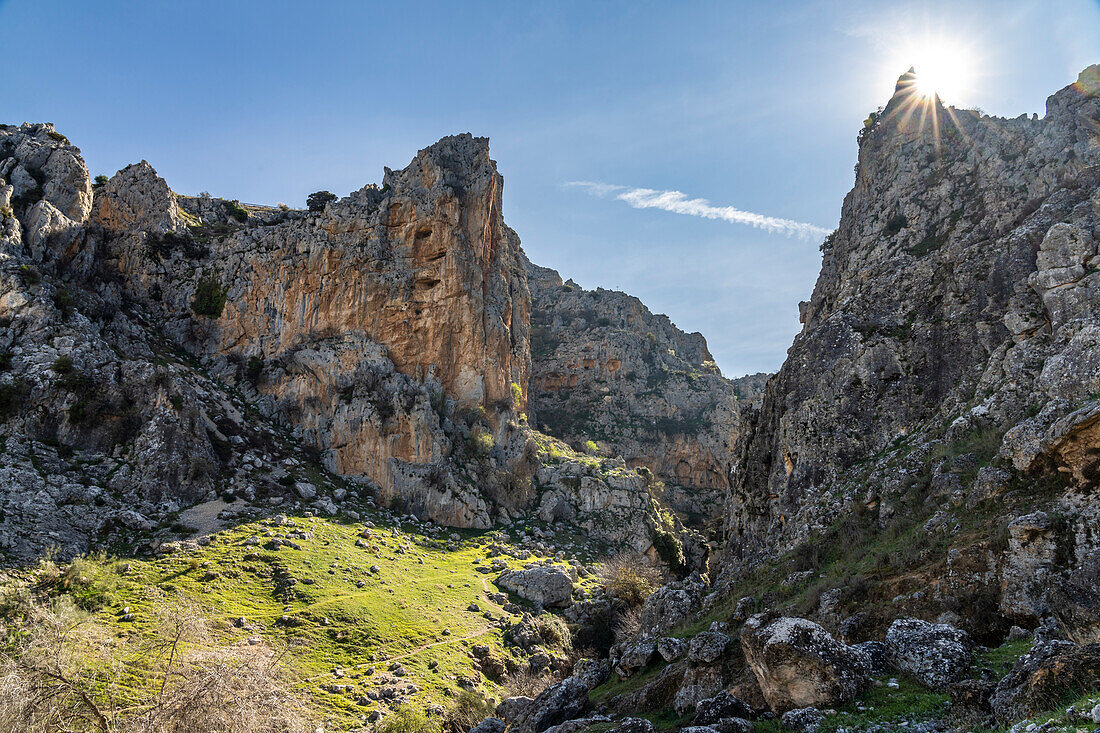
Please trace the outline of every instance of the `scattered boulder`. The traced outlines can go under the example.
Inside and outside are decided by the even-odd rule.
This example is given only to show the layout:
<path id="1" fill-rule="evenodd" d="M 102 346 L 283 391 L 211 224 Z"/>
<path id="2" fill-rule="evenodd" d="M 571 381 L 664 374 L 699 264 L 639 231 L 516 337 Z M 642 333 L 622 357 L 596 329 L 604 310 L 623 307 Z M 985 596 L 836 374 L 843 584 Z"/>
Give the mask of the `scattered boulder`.
<path id="1" fill-rule="evenodd" d="M 1100 643 L 1081 645 L 1066 641 L 1055 640 L 1047 642 L 1037 642 L 1030 652 L 1018 659 L 1013 668 L 998 684 L 991 697 L 990 704 L 995 716 L 1003 722 L 1011 722 L 1051 708 L 1062 701 L 1067 694 L 1079 695 L 1100 688 Z"/>
<path id="2" fill-rule="evenodd" d="M 470 730 L 470 733 L 504 733 L 506 727 L 505 722 L 495 717 L 489 717 L 479 723 Z"/>
<path id="3" fill-rule="evenodd" d="M 565 607 L 571 604 L 573 579 L 561 566 L 537 566 L 529 568 L 502 573 L 495 583 L 505 590 L 533 603 L 546 607 Z"/>
<path id="4" fill-rule="evenodd" d="M 824 628 L 806 619 L 785 617 L 775 618 L 762 614 L 750 618 L 741 630 L 741 644 L 747 662 L 757 679 L 767 704 L 778 713 L 796 708 L 829 706 L 854 698 L 869 682 L 864 655 L 830 636 Z"/>
<path id="5" fill-rule="evenodd" d="M 552 726 L 574 719 L 584 710 L 588 703 L 588 693 L 607 678 L 608 672 L 607 665 L 583 658 L 576 664 L 573 675 L 546 689 L 529 704 L 524 706 L 510 723 L 509 727 L 516 730 L 528 730 L 534 733 L 541 733 Z"/>
<path id="6" fill-rule="evenodd" d="M 694 664 L 709 664 L 715 662 L 726 650 L 731 640 L 727 634 L 717 631 L 704 631 L 693 637 L 689 645 L 688 656 L 689 661 Z"/>
<path id="7" fill-rule="evenodd" d="M 495 712 L 497 717 L 507 722 L 516 719 L 521 712 L 533 702 L 532 698 L 524 696 L 514 696 L 503 699 L 496 707 Z"/>
<path id="8" fill-rule="evenodd" d="M 722 691 L 716 696 L 699 702 L 696 707 L 696 713 L 692 721 L 694 725 L 711 725 L 724 718 L 750 718 L 753 714 L 752 708 L 742 700 L 727 691 Z"/>
<path id="9" fill-rule="evenodd" d="M 656 648 L 658 653 L 665 662 L 672 662 L 682 657 L 687 653 L 689 643 L 681 639 L 669 637 L 664 637 L 657 640 Z"/>
<path id="10" fill-rule="evenodd" d="M 814 707 L 806 707 L 788 711 L 782 715 L 781 720 L 784 726 L 801 733 L 816 733 L 825 716 L 821 711 Z"/>
<path id="11" fill-rule="evenodd" d="M 943 690 L 950 684 L 968 676 L 972 662 L 973 644 L 966 632 L 945 624 L 934 624 L 914 618 L 896 619 L 887 632 L 885 643 L 891 661 L 897 669 L 910 673 L 922 684 L 930 689 Z"/>
<path id="12" fill-rule="evenodd" d="M 615 672 L 621 677 L 625 678 L 640 670 L 644 669 L 649 665 L 657 650 L 657 639 L 647 638 L 626 645 L 621 652 L 615 667 Z"/>
<path id="13" fill-rule="evenodd" d="M 720 733 L 752 733 L 754 726 L 752 722 L 746 719 L 737 717 L 723 718 L 707 727 Z"/>
<path id="14" fill-rule="evenodd" d="M 888 651 L 885 643 L 876 641 L 868 641 L 851 646 L 855 651 L 863 657 L 867 674 L 874 676 L 886 673 L 891 667 Z"/>
<path id="15" fill-rule="evenodd" d="M 991 711 L 990 700 L 996 686 L 996 682 L 990 680 L 976 679 L 965 679 L 948 685 L 948 692 L 952 705 L 952 711 L 957 716 L 965 716 L 976 718 L 988 716 Z"/>
<path id="16" fill-rule="evenodd" d="M 621 720 L 616 727 L 612 728 L 608 733 L 655 733 L 656 727 L 651 721 L 641 718 L 628 717 Z"/>

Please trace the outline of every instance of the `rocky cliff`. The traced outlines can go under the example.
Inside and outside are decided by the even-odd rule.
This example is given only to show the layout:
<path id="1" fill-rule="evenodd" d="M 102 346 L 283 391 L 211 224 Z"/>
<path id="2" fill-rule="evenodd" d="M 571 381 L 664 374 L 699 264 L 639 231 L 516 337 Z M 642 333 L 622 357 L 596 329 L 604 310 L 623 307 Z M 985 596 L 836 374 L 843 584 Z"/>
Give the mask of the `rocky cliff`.
<path id="1" fill-rule="evenodd" d="M 921 99 L 905 76 L 886 108 L 871 116 L 861 135 L 856 183 L 844 202 L 840 227 L 824 242 L 822 270 L 810 301 L 800 305 L 803 328 L 745 432 L 727 516 L 729 564 L 788 550 L 813 537 L 832 536 L 847 517 L 889 532 L 919 522 L 944 531 L 971 565 L 955 584 L 972 590 L 999 576 L 1011 588 L 1019 562 L 961 542 L 960 531 L 986 508 L 992 526 L 1040 507 L 1060 517 L 1063 573 L 1081 573 L 1097 565 L 1100 549 L 1093 531 L 1099 507 L 1093 497 L 1096 394 L 1093 342 L 1098 325 L 1095 298 L 1100 207 L 1100 67 L 1091 67 L 1073 84 L 1049 98 L 1045 118 L 999 119 Z M 1037 619 L 1036 610 L 1005 595 L 1001 610 L 1013 618 Z M 961 591 L 944 582 L 929 597 L 949 605 Z"/>
<path id="2" fill-rule="evenodd" d="M 539 427 L 581 449 L 591 440 L 601 452 L 622 456 L 630 466 L 648 470 L 666 484 L 665 495 L 672 506 L 699 519 L 716 517 L 728 489 L 734 446 L 740 434 L 740 415 L 743 404 L 748 404 L 760 389 L 750 380 L 739 385 L 722 377 L 701 333 L 685 334 L 664 315 L 654 315 L 635 297 L 606 289 L 586 290 L 552 270 L 528 263 L 527 270 L 532 297 L 531 330 L 533 361 L 530 410 Z"/>
<path id="3" fill-rule="evenodd" d="M 33 465 L 38 443 L 62 455 L 92 450 L 81 466 L 110 454 L 104 474 L 77 479 L 87 490 L 64 489 L 35 521 L 70 522 L 80 503 L 101 496 L 107 472 L 118 485 L 116 509 L 128 504 L 154 526 L 162 517 L 226 489 L 226 479 L 242 459 L 262 472 L 272 470 L 273 453 L 297 452 L 384 502 L 446 525 L 483 528 L 534 512 L 550 521 L 570 520 L 602 540 L 646 550 L 658 521 L 645 477 L 610 459 L 572 461 L 569 448 L 548 442 L 527 426 L 525 413 L 530 372 L 528 286 L 518 237 L 504 223 L 501 211 L 503 183 L 483 137 L 453 136 L 419 152 L 409 166 L 315 212 L 242 206 L 236 201 L 178 196 L 144 160 L 93 187 L 78 150 L 48 124 L 0 128 L 0 204 L 4 225 L 5 280 L 1 299 L 5 431 Z M 249 487 L 248 500 L 324 501 L 315 490 L 289 481 L 279 489 Z M 30 479 L 8 466 L 9 500 L 17 506 Z M 282 448 L 245 434 L 270 432 L 288 429 Z M 78 548 L 94 528 L 79 526 L 65 539 Z M 86 517 L 91 525 L 111 524 L 113 508 Z M 21 520 L 14 521 L 10 544 L 28 543 Z M 268 455 L 240 456 L 240 446 L 254 443 Z M 46 483 L 60 480 L 53 469 L 36 473 Z M 116 459 L 129 457 L 121 472 Z"/>

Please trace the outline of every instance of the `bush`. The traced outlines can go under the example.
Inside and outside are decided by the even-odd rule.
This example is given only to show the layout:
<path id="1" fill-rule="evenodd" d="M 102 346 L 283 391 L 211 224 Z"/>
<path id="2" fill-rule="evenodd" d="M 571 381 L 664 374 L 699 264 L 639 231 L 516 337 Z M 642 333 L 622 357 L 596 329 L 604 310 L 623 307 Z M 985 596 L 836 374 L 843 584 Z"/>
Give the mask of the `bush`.
<path id="1" fill-rule="evenodd" d="M 438 723 L 430 720 L 422 708 L 408 704 L 399 706 L 388 716 L 375 726 L 376 733 L 434 733 L 440 729 Z"/>
<path id="2" fill-rule="evenodd" d="M 552 614 L 544 613 L 535 618 L 533 622 L 534 629 L 546 645 L 567 650 L 572 647 L 571 634 L 567 625 L 560 617 Z"/>
<path id="3" fill-rule="evenodd" d="M 0 220 L 14 217 L 14 213 L 11 207 L 7 206 L 2 206 L 4 207 L 0 207 Z"/>
<path id="4" fill-rule="evenodd" d="M 327 204 L 337 200 L 337 196 L 331 192 L 322 190 L 312 193 L 308 196 L 306 201 L 308 209 L 313 212 L 318 212 L 323 210 Z"/>
<path id="5" fill-rule="evenodd" d="M 229 216 L 235 219 L 239 222 L 243 223 L 247 221 L 249 217 L 248 211 L 236 200 L 224 202 L 225 208 Z"/>
<path id="6" fill-rule="evenodd" d="M 584 445 L 584 450 L 586 454 L 594 456 L 598 456 L 600 453 L 599 446 L 595 442 L 591 440 L 587 440 Z"/>
<path id="7" fill-rule="evenodd" d="M 194 314 L 215 319 L 221 317 L 227 298 L 227 294 L 215 275 L 210 274 L 201 277 L 196 287 L 194 298 L 191 304 Z"/>
<path id="8" fill-rule="evenodd" d="M 264 366 L 264 362 L 261 357 L 254 355 L 248 358 L 245 371 L 248 380 L 255 384 L 258 381 Z"/>
<path id="9" fill-rule="evenodd" d="M 63 319 L 67 320 L 75 304 L 75 302 L 71 294 L 66 289 L 56 289 L 53 298 L 53 302 L 55 306 L 60 312 Z"/>
<path id="10" fill-rule="evenodd" d="M 21 380 L 16 380 L 15 382 L 7 384 L 0 383 L 0 421 L 6 420 L 17 413 L 22 406 L 24 398 L 28 390 L 25 383 Z"/>
<path id="11" fill-rule="evenodd" d="M 483 457 L 488 455 L 496 444 L 492 434 L 476 427 L 471 433 L 468 440 L 470 449 L 477 455 Z"/>
<path id="12" fill-rule="evenodd" d="M 60 356 L 56 358 L 51 366 L 52 371 L 60 375 L 64 375 L 73 371 L 73 360 L 68 356 Z"/>
<path id="13" fill-rule="evenodd" d="M 109 182 L 109 178 L 106 175 L 100 174 L 95 176 L 93 186 L 97 188 L 104 186 Z"/>
<path id="14" fill-rule="evenodd" d="M 887 222 L 883 233 L 887 236 L 893 236 L 895 235 L 908 225 L 908 219 L 901 213 L 897 213 L 890 218 Z"/>
<path id="15" fill-rule="evenodd" d="M 472 728 L 486 718 L 494 715 L 495 708 L 492 702 L 473 690 L 463 690 L 457 696 L 450 706 L 445 715 L 444 728 L 451 733 L 466 733 Z"/>
<path id="16" fill-rule="evenodd" d="M 523 403 L 523 388 L 518 384 L 513 382 L 510 386 L 511 392 L 511 402 L 510 407 L 513 409 L 518 409 Z"/>
<path id="17" fill-rule="evenodd" d="M 608 596 L 619 601 L 629 607 L 640 606 L 661 584 L 663 579 L 660 572 L 650 564 L 645 556 L 632 553 L 620 553 L 599 566 L 598 576 L 601 584 Z"/>

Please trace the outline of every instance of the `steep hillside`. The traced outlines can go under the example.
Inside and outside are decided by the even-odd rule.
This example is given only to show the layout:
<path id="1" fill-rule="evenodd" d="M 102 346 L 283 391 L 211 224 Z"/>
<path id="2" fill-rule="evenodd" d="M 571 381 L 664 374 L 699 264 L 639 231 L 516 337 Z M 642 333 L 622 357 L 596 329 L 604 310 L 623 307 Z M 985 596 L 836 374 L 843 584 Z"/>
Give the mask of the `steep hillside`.
<path id="1" fill-rule="evenodd" d="M 700 333 L 686 334 L 674 326 L 666 316 L 654 315 L 636 297 L 602 289 L 588 292 L 571 281 L 565 283 L 555 271 L 528 263 L 527 270 L 532 297 L 531 324 L 533 362 L 529 409 L 540 428 L 581 448 L 590 440 L 603 452 L 622 456 L 631 467 L 647 469 L 666 484 L 666 497 L 674 508 L 698 518 L 715 518 L 730 487 L 728 480 L 734 446 L 740 434 L 741 405 L 735 384 L 721 375 Z M 741 390 L 752 396 L 752 385 L 746 384 Z"/>

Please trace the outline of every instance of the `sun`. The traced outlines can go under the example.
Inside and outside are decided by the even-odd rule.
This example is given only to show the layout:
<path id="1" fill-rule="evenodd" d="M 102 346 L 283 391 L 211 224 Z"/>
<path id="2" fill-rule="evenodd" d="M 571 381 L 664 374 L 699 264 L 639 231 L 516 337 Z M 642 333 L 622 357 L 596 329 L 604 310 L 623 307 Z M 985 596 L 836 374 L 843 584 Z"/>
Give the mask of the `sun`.
<path id="1" fill-rule="evenodd" d="M 976 66 L 974 54 L 966 45 L 942 39 L 925 39 L 902 52 L 915 72 L 915 92 L 927 99 L 935 99 L 937 96 L 947 104 L 965 104 L 974 89 Z"/>

